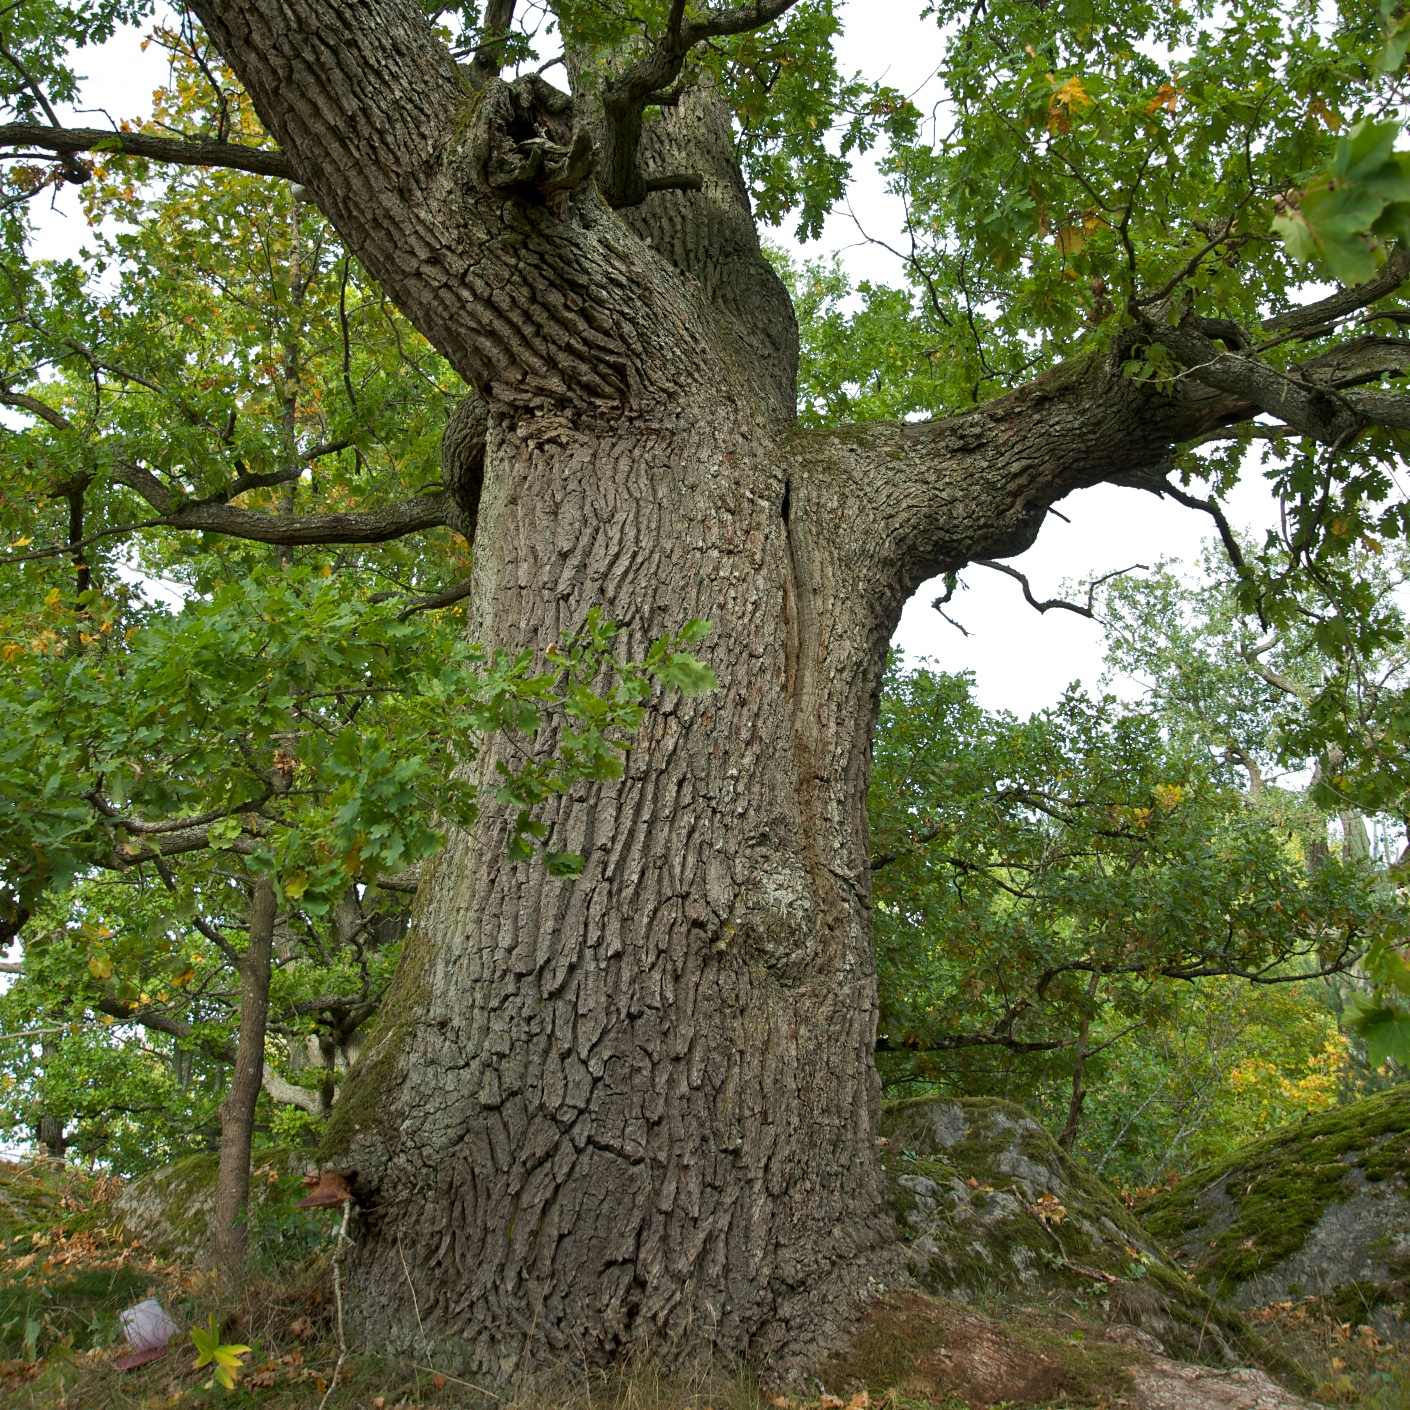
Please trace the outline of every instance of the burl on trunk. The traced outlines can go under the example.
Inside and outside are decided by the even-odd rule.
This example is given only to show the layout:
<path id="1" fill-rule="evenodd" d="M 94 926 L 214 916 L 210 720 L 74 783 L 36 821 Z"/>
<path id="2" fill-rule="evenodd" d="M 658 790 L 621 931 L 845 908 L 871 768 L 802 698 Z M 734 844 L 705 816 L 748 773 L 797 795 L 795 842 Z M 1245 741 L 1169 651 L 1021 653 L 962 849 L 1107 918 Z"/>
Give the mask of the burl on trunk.
<path id="1" fill-rule="evenodd" d="M 629 628 L 636 648 L 694 616 L 710 618 L 718 692 L 652 713 L 620 782 L 583 789 L 549 811 L 554 847 L 584 853 L 585 873 L 569 881 L 503 858 L 503 821 L 488 810 L 474 835 L 454 837 L 421 890 L 403 963 L 374 1038 L 335 1112 L 328 1155 L 358 1172 L 365 1199 L 352 1278 L 358 1319 L 377 1341 L 499 1375 L 556 1356 L 600 1361 L 644 1338 L 683 1338 L 801 1368 L 845 1330 L 861 1293 L 899 1270 L 875 1149 L 879 1097 L 865 794 L 884 653 L 905 599 L 926 576 L 1027 546 L 1052 501 L 1078 486 L 1167 466 L 1173 441 L 1250 412 L 1246 402 L 1193 385 L 1174 395 L 1144 393 L 1099 360 L 1066 366 L 1020 392 L 947 421 L 803 433 L 794 425 L 796 328 L 786 292 L 761 255 L 723 104 L 699 88 L 635 133 L 612 116 L 622 92 L 561 93 L 537 77 L 502 83 L 491 64 L 458 69 L 411 0 L 209 0 L 197 7 L 302 181 L 365 265 L 475 391 L 447 439 L 446 478 L 476 545 L 470 632 L 484 644 L 544 648 L 578 628 L 592 605 Z M 787 9 L 777 1 L 701 12 L 728 17 Z M 612 169 L 595 181 L 594 154 L 604 150 Z"/>

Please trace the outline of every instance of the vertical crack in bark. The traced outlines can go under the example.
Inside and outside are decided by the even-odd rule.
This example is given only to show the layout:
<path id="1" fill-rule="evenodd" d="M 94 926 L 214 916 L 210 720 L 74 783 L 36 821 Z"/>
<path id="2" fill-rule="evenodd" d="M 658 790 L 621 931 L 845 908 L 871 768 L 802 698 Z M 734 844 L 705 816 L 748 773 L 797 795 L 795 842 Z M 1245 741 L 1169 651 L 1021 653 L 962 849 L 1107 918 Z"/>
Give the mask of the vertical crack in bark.
<path id="1" fill-rule="evenodd" d="M 796 701 L 801 638 L 799 615 L 799 576 L 791 523 L 791 481 L 785 479 L 781 506 L 781 520 L 787 570 L 782 585 L 782 607 L 784 627 L 784 694 L 790 700 Z"/>

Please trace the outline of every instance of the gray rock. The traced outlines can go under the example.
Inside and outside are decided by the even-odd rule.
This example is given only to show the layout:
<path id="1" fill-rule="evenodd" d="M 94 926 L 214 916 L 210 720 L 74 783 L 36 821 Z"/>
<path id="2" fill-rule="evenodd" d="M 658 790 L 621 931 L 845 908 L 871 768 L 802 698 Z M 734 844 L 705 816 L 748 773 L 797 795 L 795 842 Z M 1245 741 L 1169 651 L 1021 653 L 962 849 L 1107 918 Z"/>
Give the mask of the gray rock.
<path id="1" fill-rule="evenodd" d="M 1179 1185 L 1147 1202 L 1141 1212 L 1149 1228 L 1171 1248 L 1179 1262 L 1209 1294 L 1239 1309 L 1305 1297 L 1329 1299 L 1339 1320 L 1369 1324 L 1386 1339 L 1404 1339 L 1410 1332 L 1407 1309 L 1410 1277 L 1410 1085 L 1325 1112 L 1278 1131 L 1185 1178 Z"/>
<path id="2" fill-rule="evenodd" d="M 129 1183 L 116 1198 L 115 1207 L 130 1234 L 160 1258 L 200 1267 L 210 1266 L 213 1255 L 211 1224 L 214 1212 L 218 1156 L 203 1153 L 150 1172 Z M 306 1153 L 284 1149 L 256 1151 L 252 1158 L 251 1202 L 257 1209 L 266 1203 L 277 1186 L 271 1176 L 303 1176 L 314 1168 Z"/>
<path id="3" fill-rule="evenodd" d="M 1069 1298 L 1118 1322 L 1131 1324 L 1177 1353 L 1231 1362 L 1240 1359 L 1241 1328 L 1237 1316 L 1210 1311 L 1210 1302 L 1177 1267 L 1159 1243 L 1104 1184 L 1067 1157 L 1041 1125 L 1018 1106 L 992 1099 L 926 1099 L 893 1104 L 883 1112 L 884 1161 L 890 1176 L 893 1203 L 913 1277 L 930 1293 L 975 1304 L 1006 1296 L 1032 1302 Z"/>

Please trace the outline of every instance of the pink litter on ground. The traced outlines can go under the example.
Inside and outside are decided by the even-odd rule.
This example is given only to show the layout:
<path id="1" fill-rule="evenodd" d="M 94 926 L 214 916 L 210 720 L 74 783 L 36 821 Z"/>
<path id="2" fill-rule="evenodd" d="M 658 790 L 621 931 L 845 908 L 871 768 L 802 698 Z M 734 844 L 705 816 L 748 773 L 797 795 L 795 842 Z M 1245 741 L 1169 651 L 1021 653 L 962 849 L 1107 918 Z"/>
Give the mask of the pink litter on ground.
<path id="1" fill-rule="evenodd" d="M 148 1299 L 120 1312 L 119 1319 L 132 1350 L 115 1359 L 112 1365 L 121 1370 L 130 1370 L 167 1354 L 169 1340 L 181 1330 L 155 1299 Z"/>

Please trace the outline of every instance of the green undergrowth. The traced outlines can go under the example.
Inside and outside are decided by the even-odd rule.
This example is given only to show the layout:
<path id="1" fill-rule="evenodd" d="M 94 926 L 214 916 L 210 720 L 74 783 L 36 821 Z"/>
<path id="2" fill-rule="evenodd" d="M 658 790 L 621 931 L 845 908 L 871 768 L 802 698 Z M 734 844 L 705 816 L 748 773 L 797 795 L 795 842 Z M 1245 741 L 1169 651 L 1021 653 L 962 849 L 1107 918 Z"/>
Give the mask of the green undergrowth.
<path id="1" fill-rule="evenodd" d="M 328 1249 L 271 1260 L 260 1253 L 269 1229 L 252 1225 L 253 1276 L 237 1302 L 219 1299 L 212 1274 L 160 1258 L 135 1245 L 115 1207 L 116 1183 L 38 1166 L 0 1170 L 0 1202 L 9 1212 L 0 1256 L 0 1302 L 6 1322 L 0 1357 L 0 1410 L 174 1410 L 183 1406 L 256 1406 L 274 1410 L 609 1410 L 962 1410 L 1004 1404 L 1023 1410 L 1112 1405 L 1130 1388 L 1125 1366 L 1143 1353 L 1106 1342 L 1108 1316 L 1094 1303 L 1087 1316 L 1050 1307 L 989 1306 L 987 1311 L 918 1293 L 894 1294 L 871 1305 L 851 1348 L 805 1389 L 765 1388 L 745 1368 L 694 1365 L 677 1357 L 641 1355 L 608 1372 L 571 1373 L 484 1391 L 434 1367 L 365 1355 L 351 1347 L 335 1384 L 339 1355 Z M 167 1356 L 130 1372 L 117 1369 L 113 1359 L 125 1346 L 117 1314 L 145 1297 L 157 1297 L 182 1331 Z M 189 1332 L 214 1314 L 224 1341 L 250 1345 L 233 1393 L 211 1384 L 209 1370 L 197 1367 Z M 1366 1404 L 1366 1410 L 1410 1410 L 1387 1401 Z M 1303 1380 L 1336 1373 L 1314 1364 Z"/>
<path id="2" fill-rule="evenodd" d="M 1228 1297 L 1239 1284 L 1299 1251 L 1329 1205 L 1355 1193 L 1357 1171 L 1372 1184 L 1410 1171 L 1410 1088 L 1410 1084 L 1304 1119 L 1203 1168 L 1145 1202 L 1137 1210 L 1148 1229 L 1169 1246 L 1188 1248 L 1191 1274 L 1202 1284 Z M 1215 1214 L 1232 1215 L 1224 1228 L 1206 1230 Z"/>

